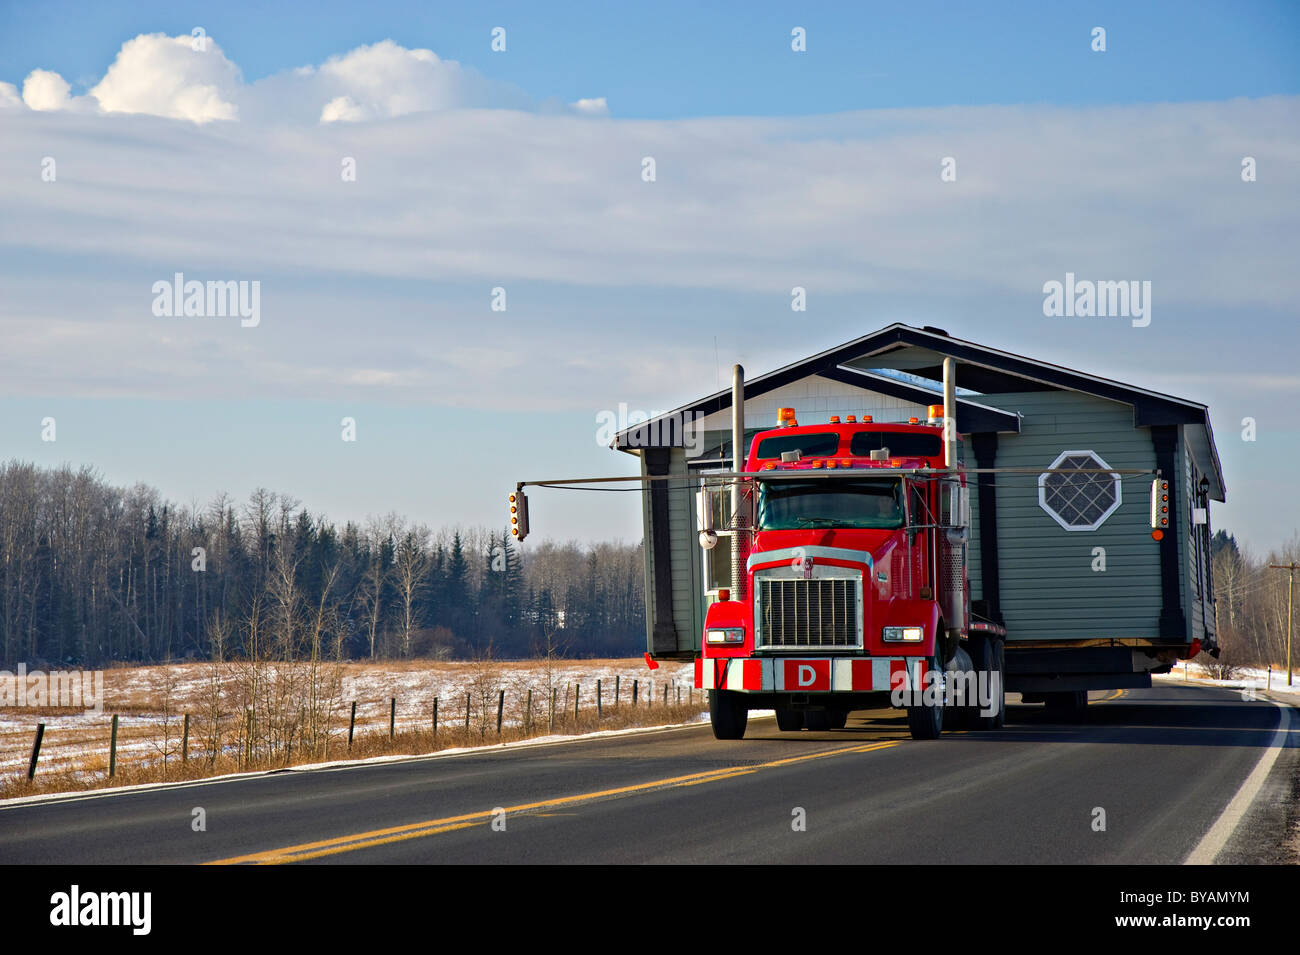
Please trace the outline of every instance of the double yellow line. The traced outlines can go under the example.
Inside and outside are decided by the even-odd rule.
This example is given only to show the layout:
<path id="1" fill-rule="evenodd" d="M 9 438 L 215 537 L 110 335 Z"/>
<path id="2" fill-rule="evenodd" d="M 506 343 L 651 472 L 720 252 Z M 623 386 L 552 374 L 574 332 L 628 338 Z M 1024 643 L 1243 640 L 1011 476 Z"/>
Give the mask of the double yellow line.
<path id="1" fill-rule="evenodd" d="M 254 864 L 280 864 L 305 861 L 472 827 L 489 821 L 502 810 L 507 815 L 573 806 L 639 792 L 698 785 L 819 758 L 869 752 L 897 746 L 900 741 L 892 740 L 837 748 L 740 767 L 733 767 L 674 777 L 594 792 L 560 797 L 420 822 L 212 861 L 209 865 Z"/>

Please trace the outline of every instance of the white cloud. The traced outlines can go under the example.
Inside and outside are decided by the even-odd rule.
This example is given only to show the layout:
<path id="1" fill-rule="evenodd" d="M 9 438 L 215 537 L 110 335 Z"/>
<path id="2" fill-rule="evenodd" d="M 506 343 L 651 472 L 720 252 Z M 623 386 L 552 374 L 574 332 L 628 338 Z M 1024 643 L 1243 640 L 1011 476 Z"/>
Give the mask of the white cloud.
<path id="1" fill-rule="evenodd" d="M 187 35 L 171 37 L 159 33 L 140 35 L 124 44 L 103 78 L 90 92 L 105 112 L 140 113 L 205 123 L 215 120 L 233 120 L 238 118 L 237 98 L 242 84 L 240 72 L 210 36 L 197 50 L 194 38 Z"/>
<path id="2" fill-rule="evenodd" d="M 22 100 L 29 108 L 39 111 L 53 111 L 65 109 L 71 105 L 70 86 L 58 73 L 35 68 L 26 78 L 23 87 Z"/>
<path id="3" fill-rule="evenodd" d="M 606 116 L 609 112 L 607 102 L 605 97 L 598 98 L 586 98 L 580 99 L 570 105 L 575 111 L 586 115 L 599 116 Z"/>
<path id="4" fill-rule="evenodd" d="M 348 96 L 340 96 L 331 100 L 323 109 L 319 120 L 323 123 L 343 121 L 359 121 L 367 118 L 365 110 Z"/>
<path id="5" fill-rule="evenodd" d="M 537 109 L 536 102 L 517 88 L 491 80 L 427 49 L 407 49 L 390 40 L 364 45 L 314 66 L 297 67 L 246 85 L 237 65 L 228 59 L 216 40 L 206 36 L 199 48 L 191 35 L 142 34 L 124 43 L 102 79 L 83 97 L 70 97 L 70 86 L 58 73 L 37 69 L 26 78 L 21 101 L 34 110 L 100 110 L 107 113 L 142 114 L 198 122 L 245 120 L 263 124 L 353 122 L 390 119 L 417 113 L 470 108 Z M 0 108 L 18 105 L 17 89 L 10 83 L 0 83 Z M 598 111 L 604 100 L 582 100 Z"/>

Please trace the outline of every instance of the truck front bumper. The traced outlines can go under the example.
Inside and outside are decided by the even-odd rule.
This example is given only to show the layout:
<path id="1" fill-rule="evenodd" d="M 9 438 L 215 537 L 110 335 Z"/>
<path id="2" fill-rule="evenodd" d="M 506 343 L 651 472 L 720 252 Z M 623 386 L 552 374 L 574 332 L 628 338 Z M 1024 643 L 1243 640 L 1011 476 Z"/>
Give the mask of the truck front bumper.
<path id="1" fill-rule="evenodd" d="M 751 693 L 794 693 L 889 692 L 904 681 L 907 688 L 923 688 L 929 661 L 922 657 L 821 658 L 811 657 L 695 658 L 694 687 L 702 689 L 720 689 Z"/>

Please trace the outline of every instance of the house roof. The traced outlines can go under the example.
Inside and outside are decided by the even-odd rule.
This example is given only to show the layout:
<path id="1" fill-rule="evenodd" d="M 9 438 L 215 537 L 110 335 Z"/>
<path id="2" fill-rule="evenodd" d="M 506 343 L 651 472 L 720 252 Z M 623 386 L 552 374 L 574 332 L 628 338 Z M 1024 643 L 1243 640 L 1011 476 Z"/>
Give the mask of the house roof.
<path id="1" fill-rule="evenodd" d="M 1225 492 L 1222 471 L 1205 405 L 952 337 L 940 329 L 898 323 L 745 381 L 745 397 L 756 397 L 787 384 L 815 375 L 921 404 L 934 403 L 934 390 L 874 373 L 869 367 L 890 368 L 893 361 L 912 375 L 937 382 L 942 381 L 942 358 L 949 355 L 959 362 L 958 380 L 962 387 L 988 393 L 1062 389 L 1087 394 L 1132 406 L 1135 426 L 1186 425 L 1193 431 L 1189 444 L 1211 483 L 1211 497 L 1222 502 Z M 731 407 L 731 391 L 717 392 L 618 433 L 610 446 L 625 450 L 655 445 L 647 438 L 663 432 L 656 423 L 685 415 L 708 415 Z M 957 427 L 960 432 L 1020 432 L 1020 416 L 959 395 L 957 399 Z M 681 443 L 681 428 L 667 429 Z"/>

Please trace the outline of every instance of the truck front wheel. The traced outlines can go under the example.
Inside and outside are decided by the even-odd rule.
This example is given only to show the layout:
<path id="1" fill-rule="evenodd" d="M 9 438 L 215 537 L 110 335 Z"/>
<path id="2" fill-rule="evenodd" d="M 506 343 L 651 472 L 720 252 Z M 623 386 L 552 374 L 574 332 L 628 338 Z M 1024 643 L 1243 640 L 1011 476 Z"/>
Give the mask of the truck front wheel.
<path id="1" fill-rule="evenodd" d="M 804 723 L 804 713 L 791 707 L 776 707 L 775 711 L 778 728 L 784 732 L 792 732 L 802 730 Z"/>
<path id="2" fill-rule="evenodd" d="M 942 732 L 945 708 L 943 694 L 938 694 L 939 698 L 935 705 L 927 705 L 923 702 L 906 708 L 910 734 L 914 740 L 925 740 L 938 739 Z M 930 661 L 929 666 L 932 672 L 944 673 L 937 658 Z"/>
<path id="3" fill-rule="evenodd" d="M 715 738 L 722 740 L 738 740 L 743 738 L 746 730 L 748 714 L 748 707 L 742 694 L 725 690 L 709 690 L 709 698 L 710 720 Z"/>

